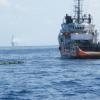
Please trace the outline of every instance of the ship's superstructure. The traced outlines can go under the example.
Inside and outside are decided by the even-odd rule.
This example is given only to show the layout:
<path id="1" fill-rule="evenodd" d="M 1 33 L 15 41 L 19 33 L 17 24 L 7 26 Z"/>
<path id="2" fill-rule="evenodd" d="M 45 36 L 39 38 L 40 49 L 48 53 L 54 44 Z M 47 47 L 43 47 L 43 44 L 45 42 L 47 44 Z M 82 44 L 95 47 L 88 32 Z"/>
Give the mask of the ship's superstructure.
<path id="1" fill-rule="evenodd" d="M 98 37 L 98 33 L 96 29 L 95 30 L 95 26 L 92 21 L 92 17 L 91 14 L 83 14 L 82 11 L 82 5 L 81 7 L 82 0 L 75 0 L 75 13 L 74 17 L 70 16 L 67 13 L 66 15 L 64 19 L 65 19 L 61 25 L 61 29 L 58 37 L 59 43 L 59 48 L 61 55 L 65 57 L 68 57 L 73 58 L 71 57 L 78 58 L 93 58 L 98 57 L 96 58 L 100 57 L 100 45 L 97 38 Z"/>

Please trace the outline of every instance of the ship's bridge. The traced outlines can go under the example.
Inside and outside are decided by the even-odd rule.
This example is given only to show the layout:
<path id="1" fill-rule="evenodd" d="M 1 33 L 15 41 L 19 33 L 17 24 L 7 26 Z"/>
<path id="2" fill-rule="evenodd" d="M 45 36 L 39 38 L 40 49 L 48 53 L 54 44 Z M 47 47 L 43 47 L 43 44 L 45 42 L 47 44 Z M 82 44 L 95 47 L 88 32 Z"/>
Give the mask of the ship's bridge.
<path id="1" fill-rule="evenodd" d="M 93 35 L 92 34 L 84 33 L 85 34 L 81 33 L 80 34 L 78 33 L 74 33 L 76 34 L 71 34 L 71 40 L 92 40 L 93 39 Z"/>
<path id="2" fill-rule="evenodd" d="M 64 23 L 60 26 L 62 27 L 61 32 L 62 33 L 66 32 L 70 33 L 74 33 L 79 32 L 77 33 L 84 32 L 82 33 L 86 32 L 90 33 L 94 32 L 94 25 L 93 24 L 81 23 L 83 24 L 73 23 L 68 24 Z"/>

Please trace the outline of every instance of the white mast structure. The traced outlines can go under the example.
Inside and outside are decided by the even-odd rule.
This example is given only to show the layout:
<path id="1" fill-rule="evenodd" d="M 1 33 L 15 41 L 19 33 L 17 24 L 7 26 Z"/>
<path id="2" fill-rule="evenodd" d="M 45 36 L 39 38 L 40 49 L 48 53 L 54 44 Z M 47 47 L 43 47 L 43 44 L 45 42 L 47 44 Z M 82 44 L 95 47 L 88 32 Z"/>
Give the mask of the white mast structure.
<path id="1" fill-rule="evenodd" d="M 15 45 L 14 39 L 14 35 L 12 35 L 11 40 L 11 46 L 14 47 Z"/>

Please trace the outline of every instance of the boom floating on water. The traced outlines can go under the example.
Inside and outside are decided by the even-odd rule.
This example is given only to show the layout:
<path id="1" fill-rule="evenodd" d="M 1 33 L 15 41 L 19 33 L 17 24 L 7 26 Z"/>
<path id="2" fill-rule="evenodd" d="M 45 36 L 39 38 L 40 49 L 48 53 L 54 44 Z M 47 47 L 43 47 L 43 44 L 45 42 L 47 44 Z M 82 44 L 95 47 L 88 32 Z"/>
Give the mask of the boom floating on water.
<path id="1" fill-rule="evenodd" d="M 61 29 L 58 37 L 59 43 L 59 49 L 62 57 L 73 58 L 100 58 L 100 43 L 98 41 L 97 36 L 98 38 L 98 33 L 96 29 L 95 30 L 95 26 L 92 22 L 92 19 L 91 14 L 89 14 L 87 15 L 82 13 L 82 5 L 81 7 L 82 0 L 76 0 L 75 3 L 76 3 L 75 6 L 75 15 L 74 17 L 70 16 L 67 14 L 66 14 L 64 22 L 61 25 Z"/>

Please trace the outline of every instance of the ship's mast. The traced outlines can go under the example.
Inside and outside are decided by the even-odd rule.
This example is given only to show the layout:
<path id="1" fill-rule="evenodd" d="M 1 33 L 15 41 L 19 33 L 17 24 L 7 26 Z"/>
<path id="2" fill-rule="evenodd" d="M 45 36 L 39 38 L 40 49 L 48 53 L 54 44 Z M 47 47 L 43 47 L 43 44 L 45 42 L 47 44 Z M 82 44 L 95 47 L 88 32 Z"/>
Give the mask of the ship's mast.
<path id="1" fill-rule="evenodd" d="M 12 47 L 14 47 L 15 46 L 14 41 L 14 35 L 12 35 L 11 42 Z"/>
<path id="2" fill-rule="evenodd" d="M 76 22 L 79 23 L 81 22 L 82 12 L 82 8 L 81 1 L 83 0 L 75 0 L 75 14 Z"/>
<path id="3" fill-rule="evenodd" d="M 80 0 L 78 0 L 78 9 L 77 13 L 78 19 L 77 17 L 78 24 L 80 21 Z"/>

